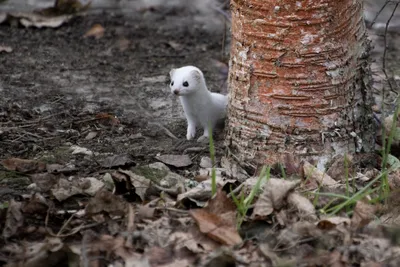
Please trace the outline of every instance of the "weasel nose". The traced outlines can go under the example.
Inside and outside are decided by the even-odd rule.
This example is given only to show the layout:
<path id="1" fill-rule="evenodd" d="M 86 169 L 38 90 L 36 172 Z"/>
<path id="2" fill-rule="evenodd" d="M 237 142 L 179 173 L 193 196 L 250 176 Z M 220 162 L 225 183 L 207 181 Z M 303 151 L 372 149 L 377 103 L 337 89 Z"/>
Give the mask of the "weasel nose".
<path id="1" fill-rule="evenodd" d="M 179 90 L 177 89 L 176 89 L 172 92 L 176 95 L 180 94 L 179 93 Z"/>

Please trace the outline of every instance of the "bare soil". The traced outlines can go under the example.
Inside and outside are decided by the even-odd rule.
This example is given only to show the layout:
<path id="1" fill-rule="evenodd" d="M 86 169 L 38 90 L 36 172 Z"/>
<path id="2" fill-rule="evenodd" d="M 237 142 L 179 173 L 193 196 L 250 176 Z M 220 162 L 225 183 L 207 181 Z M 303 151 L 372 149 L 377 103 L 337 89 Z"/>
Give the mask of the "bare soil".
<path id="1" fill-rule="evenodd" d="M 213 61 L 221 58 L 223 26 L 213 30 L 205 29 L 201 23 L 193 23 L 192 14 L 184 10 L 156 11 L 133 12 L 128 15 L 118 15 L 108 11 L 98 15 L 89 15 L 75 18 L 58 29 L 39 29 L 0 25 L 0 34 L 2 43 L 13 48 L 13 53 L 2 53 L 0 57 L 0 123 L 4 129 L 0 136 L 0 158 L 18 157 L 39 159 L 48 155 L 56 154 L 58 148 L 67 142 L 88 148 L 101 154 L 108 153 L 116 154 L 129 153 L 135 162 L 151 162 L 157 153 L 182 153 L 188 147 L 205 147 L 204 154 L 208 153 L 207 146 L 185 140 L 186 126 L 179 100 L 171 95 L 168 87 L 169 71 L 172 67 L 194 64 L 203 70 L 211 90 L 218 91 L 223 82 Z M 105 28 L 105 35 L 99 39 L 82 37 L 97 22 Z M 119 121 L 119 125 L 105 125 L 96 120 L 96 114 L 105 113 L 115 116 Z M 82 171 L 86 173 L 93 170 L 95 162 L 87 162 L 88 166 L 82 166 Z M 90 131 L 97 131 L 97 136 L 89 141 L 85 138 Z M 222 142 L 222 133 L 215 135 L 217 147 Z M 71 159 L 56 157 L 55 161 L 62 164 Z"/>

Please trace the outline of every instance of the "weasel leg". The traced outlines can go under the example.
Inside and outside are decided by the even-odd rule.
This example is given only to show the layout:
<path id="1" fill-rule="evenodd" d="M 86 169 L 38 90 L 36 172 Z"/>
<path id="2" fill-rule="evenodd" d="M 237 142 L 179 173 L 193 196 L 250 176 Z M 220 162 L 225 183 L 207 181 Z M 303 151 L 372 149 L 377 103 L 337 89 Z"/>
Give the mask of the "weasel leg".
<path id="1" fill-rule="evenodd" d="M 204 132 L 202 136 L 197 139 L 197 142 L 202 143 L 208 143 L 209 141 L 209 129 L 207 126 L 205 129 L 204 127 Z"/>
<path id="2" fill-rule="evenodd" d="M 196 131 L 196 125 L 192 122 L 188 121 L 187 134 L 187 140 L 191 140 L 195 137 Z"/>

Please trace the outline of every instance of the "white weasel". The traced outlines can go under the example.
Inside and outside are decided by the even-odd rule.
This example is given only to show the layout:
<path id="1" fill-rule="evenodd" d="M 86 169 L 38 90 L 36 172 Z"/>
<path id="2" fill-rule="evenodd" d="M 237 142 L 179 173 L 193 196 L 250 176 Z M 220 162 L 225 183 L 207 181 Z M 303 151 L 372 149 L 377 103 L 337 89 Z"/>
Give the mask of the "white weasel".
<path id="1" fill-rule="evenodd" d="M 216 126 L 217 122 L 225 118 L 228 99 L 225 95 L 210 92 L 207 87 L 203 74 L 197 67 L 191 66 L 185 66 L 180 68 L 171 70 L 170 75 L 171 81 L 170 86 L 171 92 L 179 97 L 183 107 L 188 124 L 187 131 L 187 139 L 190 140 L 195 137 L 196 130 L 196 126 L 201 126 L 204 130 L 204 135 L 197 140 L 202 141 L 205 137 L 208 141 L 209 133 L 209 126 L 212 130 Z"/>

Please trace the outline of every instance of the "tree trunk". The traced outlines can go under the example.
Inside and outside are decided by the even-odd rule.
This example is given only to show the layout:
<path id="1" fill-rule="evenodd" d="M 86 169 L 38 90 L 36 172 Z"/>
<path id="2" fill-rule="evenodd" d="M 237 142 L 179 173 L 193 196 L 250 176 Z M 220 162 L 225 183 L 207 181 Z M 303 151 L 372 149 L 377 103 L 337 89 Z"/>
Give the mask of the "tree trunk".
<path id="1" fill-rule="evenodd" d="M 230 91 L 226 137 L 228 156 L 239 162 L 242 166 L 256 169 L 265 164 L 271 165 L 278 162 L 284 162 L 287 154 L 314 162 L 319 169 L 323 169 L 326 162 L 336 155 L 371 150 L 374 136 L 371 106 L 372 93 L 369 84 L 368 45 L 363 17 L 362 0 L 231 0 L 232 22 L 232 41 L 229 80 Z"/>

